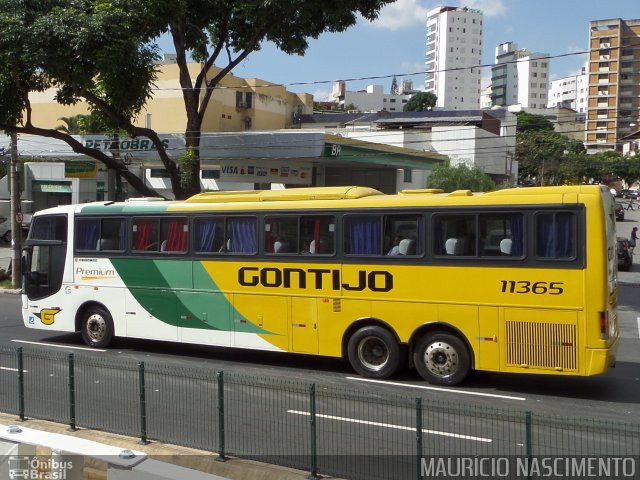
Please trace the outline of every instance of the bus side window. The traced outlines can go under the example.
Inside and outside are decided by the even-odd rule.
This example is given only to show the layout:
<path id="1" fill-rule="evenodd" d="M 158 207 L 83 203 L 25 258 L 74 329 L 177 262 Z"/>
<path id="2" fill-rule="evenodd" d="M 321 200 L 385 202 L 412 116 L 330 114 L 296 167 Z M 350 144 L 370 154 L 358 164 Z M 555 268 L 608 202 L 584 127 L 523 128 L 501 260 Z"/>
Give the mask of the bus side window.
<path id="1" fill-rule="evenodd" d="M 153 251 L 157 252 L 159 250 L 158 237 L 158 220 L 154 219 L 134 218 L 132 225 L 132 247 L 133 251 Z"/>
<path id="2" fill-rule="evenodd" d="M 255 218 L 231 218 L 227 220 L 226 251 L 229 253 L 238 253 L 253 254 L 257 253 L 257 230 L 256 232 L 257 223 Z"/>
<path id="3" fill-rule="evenodd" d="M 198 218 L 194 221 L 195 251 L 199 253 L 216 253 L 220 251 L 223 245 L 223 230 L 224 220 L 221 218 L 212 218 Z"/>
<path id="4" fill-rule="evenodd" d="M 299 238 L 302 239 L 300 250 L 301 253 L 315 255 L 332 255 L 335 251 L 335 217 L 328 215 L 303 215 L 300 219 L 300 227 Z"/>
<path id="5" fill-rule="evenodd" d="M 434 239 L 434 251 L 437 255 L 460 256 L 476 256 L 476 215 L 459 215 L 453 214 L 449 216 L 441 215 L 435 216 L 434 221 L 433 233 Z"/>
<path id="6" fill-rule="evenodd" d="M 540 213 L 536 215 L 536 255 L 542 259 L 572 259 L 576 257 L 577 251 L 575 242 L 576 236 L 576 219 L 574 214 L 569 212 L 553 212 L 551 213 Z"/>
<path id="7" fill-rule="evenodd" d="M 187 251 L 188 239 L 188 224 L 186 218 L 173 218 L 169 219 L 161 219 L 161 233 L 160 252 L 183 253 Z"/>

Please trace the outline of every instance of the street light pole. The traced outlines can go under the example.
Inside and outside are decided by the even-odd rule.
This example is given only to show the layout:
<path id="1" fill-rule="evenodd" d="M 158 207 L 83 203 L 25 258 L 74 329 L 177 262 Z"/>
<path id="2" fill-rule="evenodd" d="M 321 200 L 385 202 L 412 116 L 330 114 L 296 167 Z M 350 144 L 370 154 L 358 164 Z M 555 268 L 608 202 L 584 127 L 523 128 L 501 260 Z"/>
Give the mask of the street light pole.
<path id="1" fill-rule="evenodd" d="M 12 259 L 11 263 L 12 279 L 12 287 L 15 289 L 21 288 L 21 259 L 22 229 L 21 222 L 18 221 L 18 217 L 21 210 L 20 199 L 20 193 L 17 166 L 18 162 L 17 145 L 17 133 L 11 132 L 10 163 L 10 185 L 11 189 L 10 204 L 11 228 L 11 239 Z"/>

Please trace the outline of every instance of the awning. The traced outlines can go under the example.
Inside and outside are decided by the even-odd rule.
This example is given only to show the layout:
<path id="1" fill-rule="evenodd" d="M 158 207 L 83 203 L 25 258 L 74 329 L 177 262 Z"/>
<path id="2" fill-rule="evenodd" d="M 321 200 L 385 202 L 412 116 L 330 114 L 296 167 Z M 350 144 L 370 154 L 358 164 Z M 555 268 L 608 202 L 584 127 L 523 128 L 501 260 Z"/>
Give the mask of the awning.
<path id="1" fill-rule="evenodd" d="M 71 183 L 64 181 L 38 180 L 32 180 L 32 192 L 53 193 L 72 193 Z"/>

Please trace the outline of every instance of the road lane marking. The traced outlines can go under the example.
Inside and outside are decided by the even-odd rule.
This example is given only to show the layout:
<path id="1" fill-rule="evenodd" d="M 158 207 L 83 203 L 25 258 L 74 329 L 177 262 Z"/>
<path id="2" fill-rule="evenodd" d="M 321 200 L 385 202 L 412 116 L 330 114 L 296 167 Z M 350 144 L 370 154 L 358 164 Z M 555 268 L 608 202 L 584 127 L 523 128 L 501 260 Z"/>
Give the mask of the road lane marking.
<path id="1" fill-rule="evenodd" d="M 640 338 L 640 317 L 637 317 L 638 331 L 638 335 Z"/>
<path id="2" fill-rule="evenodd" d="M 59 348 L 63 348 L 80 350 L 84 350 L 98 352 L 106 352 L 107 350 L 88 347 L 79 347 L 64 345 L 50 344 L 48 343 L 19 340 L 13 339 L 12 342 L 29 344 L 46 346 Z"/>
<path id="3" fill-rule="evenodd" d="M 431 390 L 461 394 L 480 396 L 504 399 L 513 400 L 525 401 L 526 397 L 520 397 L 487 393 L 475 392 L 438 387 L 426 386 L 386 381 L 357 377 L 346 377 L 347 379 L 359 381 L 384 384 L 394 386 L 400 386 L 420 389 Z"/>
<path id="4" fill-rule="evenodd" d="M 10 371 L 14 372 L 18 372 L 19 370 L 16 368 L 4 367 L 0 367 L 0 370 Z M 24 374 L 25 373 L 29 372 L 27 370 L 23 370 Z"/>
<path id="5" fill-rule="evenodd" d="M 344 417 L 320 414 L 316 414 L 316 418 L 322 418 L 346 422 L 394 429 L 398 430 L 415 431 L 415 427 L 404 426 L 378 422 L 368 421 Z M 493 440 L 489 438 L 478 437 L 447 432 L 426 429 L 422 429 L 422 432 L 430 434 L 475 441 L 487 443 L 492 443 Z M 310 416 L 310 412 L 291 410 L 287 410 L 288 413 L 300 415 Z"/>

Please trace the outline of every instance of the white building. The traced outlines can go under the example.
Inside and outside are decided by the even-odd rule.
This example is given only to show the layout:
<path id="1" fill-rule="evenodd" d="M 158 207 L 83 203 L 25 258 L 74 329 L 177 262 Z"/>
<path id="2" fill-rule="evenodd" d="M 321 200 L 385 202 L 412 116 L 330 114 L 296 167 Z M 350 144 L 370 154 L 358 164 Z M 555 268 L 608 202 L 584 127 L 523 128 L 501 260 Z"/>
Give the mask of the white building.
<path id="1" fill-rule="evenodd" d="M 569 108 L 576 111 L 580 119 L 584 120 L 586 116 L 588 93 L 588 75 L 585 74 L 583 68 L 583 73 L 579 75 L 568 76 L 551 82 L 551 87 L 549 91 L 547 108 L 560 107 Z"/>
<path id="2" fill-rule="evenodd" d="M 549 54 L 531 52 L 525 49 L 519 49 L 516 43 L 506 42 L 495 48 L 495 64 L 492 68 L 492 97 L 493 105 L 501 106 L 520 105 L 525 108 L 532 108 L 537 109 L 546 108 L 548 100 L 549 78 Z"/>
<path id="3" fill-rule="evenodd" d="M 448 110 L 478 109 L 480 104 L 482 49 L 483 28 L 482 23 L 482 12 L 474 9 L 453 7 L 439 7 L 428 12 L 426 44 L 426 76 L 425 91 L 434 93 L 437 97 L 436 108 Z"/>
<path id="4" fill-rule="evenodd" d="M 330 96 L 330 100 L 338 102 L 342 107 L 350 105 L 354 105 L 356 109 L 363 112 L 378 111 L 384 110 L 393 112 L 402 111 L 404 106 L 408 101 L 414 92 L 405 89 L 412 87 L 412 83 L 402 82 L 402 87 L 399 94 L 384 93 L 384 89 L 382 85 L 371 85 L 367 86 L 366 90 L 356 91 L 347 91 L 345 81 L 334 82 L 333 90 Z"/>

